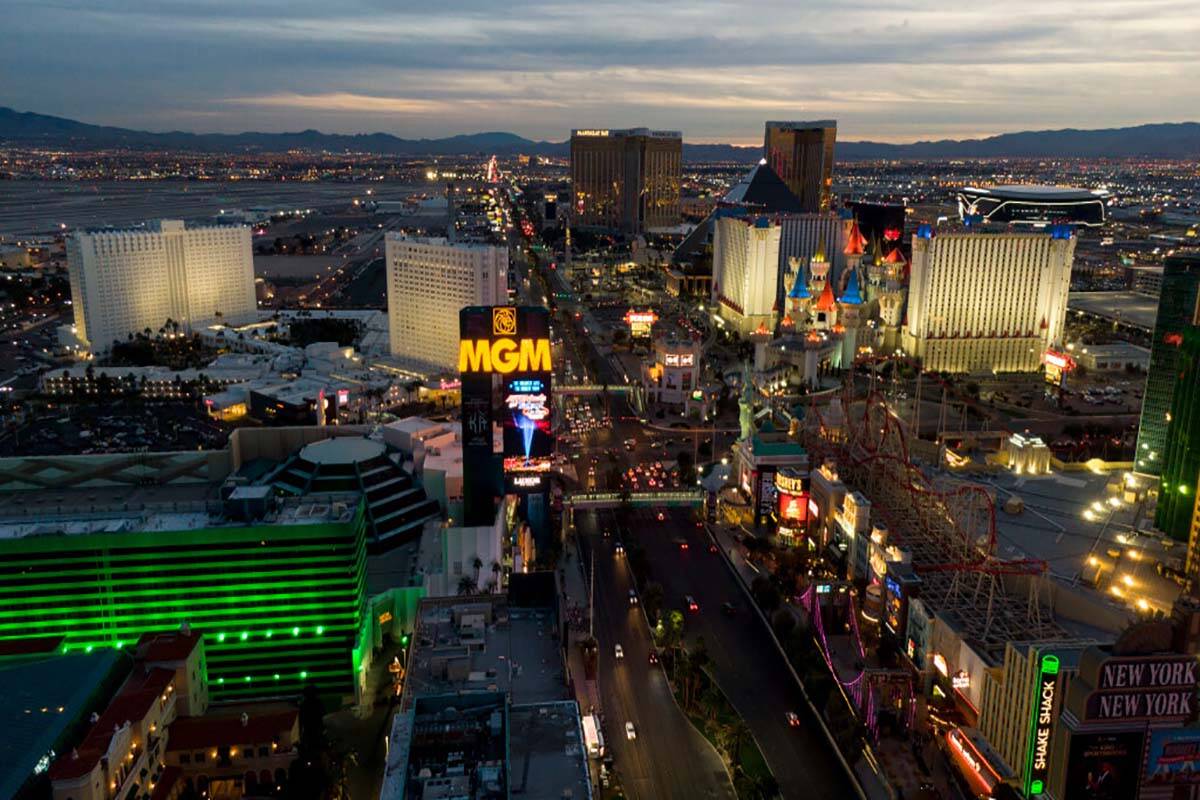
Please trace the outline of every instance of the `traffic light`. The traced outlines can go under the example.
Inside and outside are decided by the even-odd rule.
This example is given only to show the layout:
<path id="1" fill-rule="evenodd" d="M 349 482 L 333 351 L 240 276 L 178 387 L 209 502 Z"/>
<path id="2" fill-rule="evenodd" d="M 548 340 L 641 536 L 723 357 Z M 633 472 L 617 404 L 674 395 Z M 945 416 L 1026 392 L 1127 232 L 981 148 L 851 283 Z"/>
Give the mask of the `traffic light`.
<path id="1" fill-rule="evenodd" d="M 401 638 L 401 644 L 403 647 L 407 647 L 409 643 L 409 634 L 403 634 Z"/>

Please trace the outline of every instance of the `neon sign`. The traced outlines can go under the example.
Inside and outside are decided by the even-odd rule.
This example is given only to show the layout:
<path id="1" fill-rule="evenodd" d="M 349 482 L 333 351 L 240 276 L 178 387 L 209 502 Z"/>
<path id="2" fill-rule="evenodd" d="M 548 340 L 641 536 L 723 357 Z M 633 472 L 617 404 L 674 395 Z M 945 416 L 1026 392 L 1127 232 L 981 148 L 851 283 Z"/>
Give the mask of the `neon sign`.
<path id="1" fill-rule="evenodd" d="M 548 338 L 514 340 L 507 337 L 491 341 L 484 339 L 460 340 L 459 371 L 463 373 L 499 373 L 551 371 L 551 346 Z"/>
<path id="2" fill-rule="evenodd" d="M 667 354 L 663 357 L 665 366 L 690 367 L 694 365 L 694 355 L 689 353 L 687 354 Z"/>
<path id="3" fill-rule="evenodd" d="M 1048 769 L 1050 744 L 1053 722 L 1053 713 L 1057 689 L 1060 664 L 1058 657 L 1051 655 L 1045 655 L 1041 657 L 1039 678 L 1032 704 L 1031 722 L 1025 780 L 1025 794 L 1030 797 L 1044 793 Z"/>

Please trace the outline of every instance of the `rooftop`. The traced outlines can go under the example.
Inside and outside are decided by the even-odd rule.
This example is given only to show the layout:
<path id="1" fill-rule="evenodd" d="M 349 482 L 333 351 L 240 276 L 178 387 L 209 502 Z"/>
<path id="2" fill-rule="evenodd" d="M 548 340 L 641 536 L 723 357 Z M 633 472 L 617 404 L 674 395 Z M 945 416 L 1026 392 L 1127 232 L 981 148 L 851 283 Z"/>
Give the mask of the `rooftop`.
<path id="1" fill-rule="evenodd" d="M 181 486 L 99 487 L 90 489 L 31 491 L 21 493 L 20 498 L 4 497 L 0 502 L 0 540 L 43 535 L 110 534 L 148 532 L 180 532 L 205 529 L 246 527 L 249 523 L 226 516 L 223 503 L 214 496 L 217 487 L 211 483 Z M 269 526 L 289 526 L 351 521 L 356 510 L 357 495 L 346 493 L 285 499 L 258 524 Z"/>
<path id="2" fill-rule="evenodd" d="M 497 690 L 509 693 L 516 704 L 563 699 L 566 695 L 565 679 L 555 635 L 555 610 L 510 607 L 505 596 L 485 596 L 435 601 L 427 599 L 420 604 L 404 695 L 406 707 L 419 695 Z"/>
<path id="3" fill-rule="evenodd" d="M 1000 198 L 1029 200 L 1030 199 L 1042 199 L 1060 201 L 1078 200 L 1085 201 L 1107 198 L 1110 194 L 1104 190 L 1094 190 L 1076 187 L 1026 184 L 1015 184 L 984 187 L 967 186 L 962 188 L 962 193 L 982 196 L 985 195 Z"/>
<path id="4" fill-rule="evenodd" d="M 364 438 L 350 437 L 336 437 L 306 445 L 300 452 L 300 457 L 312 463 L 323 465 L 340 465 L 358 463 L 383 455 L 387 449 L 382 443 Z"/>
<path id="5" fill-rule="evenodd" d="M 1072 311 L 1081 311 L 1087 314 L 1109 320 L 1116 321 L 1148 331 L 1153 329 L 1157 315 L 1158 298 L 1131 291 L 1071 291 L 1068 296 L 1068 308 Z"/>
<path id="6" fill-rule="evenodd" d="M 118 651 L 105 650 L 87 654 L 69 654 L 0 669 L 0 691 L 6 699 L 0 707 L 0 728 L 5 732 L 0 738 L 0 796 L 13 797 L 29 775 L 47 770 L 49 765 L 48 753 L 62 744 L 61 739 L 75 722 L 87 714 L 93 697 L 124 660 Z"/>
<path id="7" fill-rule="evenodd" d="M 274 740 L 283 732 L 298 726 L 299 712 L 297 707 L 277 704 L 256 704 L 222 709 L 221 714 L 209 713 L 200 717 L 181 717 L 170 725 L 167 751 L 194 750 L 210 747 L 265 744 Z"/>
<path id="8" fill-rule="evenodd" d="M 510 786 L 512 794 L 538 798 L 573 798 L 580 800 L 592 797 L 586 753 L 582 738 L 578 705 L 573 701 L 559 701 L 511 707 L 509 714 L 509 740 Z"/>

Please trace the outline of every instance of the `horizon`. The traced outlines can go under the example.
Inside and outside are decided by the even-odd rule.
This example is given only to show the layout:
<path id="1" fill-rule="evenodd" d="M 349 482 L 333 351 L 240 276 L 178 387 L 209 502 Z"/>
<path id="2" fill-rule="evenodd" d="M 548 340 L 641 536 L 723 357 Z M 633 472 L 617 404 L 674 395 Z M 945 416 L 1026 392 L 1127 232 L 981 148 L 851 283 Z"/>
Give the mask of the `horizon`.
<path id="1" fill-rule="evenodd" d="M 179 133 L 198 136 L 259 134 L 266 135 L 294 135 L 311 131 L 324 135 L 366 136 L 389 135 L 402 139 L 416 140 L 427 139 L 434 141 L 453 138 L 487 135 L 514 135 L 538 144 L 566 144 L 570 138 L 570 130 L 562 139 L 549 135 L 524 136 L 513 131 L 500 129 L 447 132 L 428 136 L 408 137 L 383 130 L 333 131 L 310 127 L 304 128 L 271 130 L 252 128 L 235 131 L 221 131 L 202 129 L 129 129 L 150 134 L 166 134 Z M 1150 121 L 1103 128 L 1085 128 L 1073 127 L 1033 130 L 1010 130 L 953 138 L 928 136 L 904 141 L 885 141 L 881 139 L 847 139 L 839 136 L 837 142 L 847 144 L 884 144 L 905 145 L 946 141 L 966 141 L 987 139 L 1010 134 L 1047 133 L 1069 130 L 1084 132 L 1133 128 L 1146 126 L 1200 124 L 1200 119 Z M 762 148 L 762 140 L 729 141 L 725 140 L 691 139 L 683 130 L 684 144 L 702 146 L 711 145 L 715 146 L 724 145 L 746 149 Z M 106 125 L 91 120 L 66 117 L 34 110 L 26 110 L 0 105 L 0 109 L 8 110 L 18 114 L 30 114 L 53 117 L 90 125 Z M 128 126 L 109 126 L 123 128 Z"/>
<path id="2" fill-rule="evenodd" d="M 891 143 L 978 138 L 1025 130 L 1102 129 L 1172 121 L 1170 110 L 1199 108 L 1200 16 L 1182 0 L 1100 0 L 1078 15 L 1071 0 L 1020 0 L 1003 8 L 946 7 L 928 0 L 901 5 L 891 0 L 822 1 L 803 9 L 775 0 L 753 3 L 620 0 L 577 6 L 521 1 L 500 17 L 479 0 L 467 0 L 419 13 L 371 0 L 355 0 L 335 10 L 313 0 L 263 0 L 251 6 L 220 0 L 184 4 L 121 0 L 99 10 L 77 0 L 47 6 L 35 0 L 13 0 L 8 45 L 0 54 L 0 72 L 7 76 L 0 104 L 110 126 L 159 131 L 180 130 L 219 133 L 319 130 L 328 133 L 384 132 L 403 138 L 438 138 L 458 132 L 509 131 L 534 140 L 562 141 L 572 127 L 667 127 L 691 131 L 690 143 L 760 144 L 761 130 L 745 120 L 837 118 L 841 140 Z M 59 47 L 45 48 L 46 31 L 54 31 Z"/>

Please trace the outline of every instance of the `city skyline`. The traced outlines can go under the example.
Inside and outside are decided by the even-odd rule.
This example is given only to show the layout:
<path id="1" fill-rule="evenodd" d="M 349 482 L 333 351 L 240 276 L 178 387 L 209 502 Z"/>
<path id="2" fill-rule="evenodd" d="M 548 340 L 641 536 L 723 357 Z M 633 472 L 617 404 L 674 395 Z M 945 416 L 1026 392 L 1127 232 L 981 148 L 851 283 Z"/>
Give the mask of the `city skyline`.
<path id="1" fill-rule="evenodd" d="M 1001 16 L 994 10 L 868 0 L 797 9 L 776 2 L 653 5 L 628 2 L 573 6 L 521 5 L 502 18 L 474 0 L 417 14 L 362 0 L 335 15 L 317 3 L 236 5 L 219 0 L 202 4 L 153 4 L 132 0 L 100 10 L 68 2 L 51 5 L 20 1 L 11 19 L 12 46 L 0 55 L 0 72 L 9 77 L 0 104 L 107 124 L 150 129 L 223 132 L 317 129 L 342 133 L 381 131 L 412 138 L 505 129 L 535 139 L 563 141 L 570 128 L 590 125 L 682 128 L 688 141 L 754 145 L 762 139 L 745 118 L 838 118 L 841 139 L 904 142 L 930 138 L 971 138 L 1027 129 L 1107 127 L 1182 120 L 1200 104 L 1200 88 L 1191 80 L 1200 59 L 1193 46 L 1200 24 L 1189 4 L 1172 0 L 1136 4 L 1113 1 L 1088 4 L 1086 17 L 1072 13 L 1073 2 L 1016 3 Z M 40 44 L 51 29 L 61 45 L 50 49 Z M 1116 94 L 1125 98 L 1118 108 L 1106 101 Z"/>

